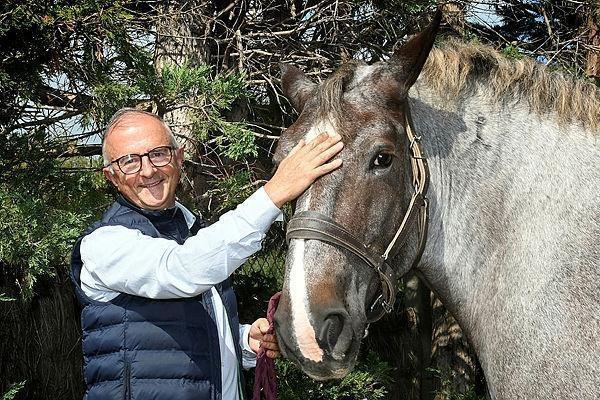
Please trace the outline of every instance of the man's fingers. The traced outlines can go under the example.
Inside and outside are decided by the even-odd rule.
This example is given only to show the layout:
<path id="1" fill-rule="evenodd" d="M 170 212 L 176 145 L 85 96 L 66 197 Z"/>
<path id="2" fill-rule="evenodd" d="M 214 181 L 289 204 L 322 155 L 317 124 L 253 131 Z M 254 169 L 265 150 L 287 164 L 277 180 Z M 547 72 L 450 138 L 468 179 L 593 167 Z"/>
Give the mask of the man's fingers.
<path id="1" fill-rule="evenodd" d="M 258 327 L 259 329 L 262 334 L 266 334 L 269 331 L 270 327 L 268 320 L 264 319 L 260 319 L 258 323 Z M 263 336 L 263 340 L 267 340 L 264 337 L 268 335 Z"/>
<path id="2" fill-rule="evenodd" d="M 341 136 L 336 133 L 330 135 L 326 134 L 319 135 L 315 140 L 318 139 L 320 140 L 313 145 L 309 151 L 314 155 L 318 154 L 324 151 L 333 145 L 341 141 Z"/>
<path id="3" fill-rule="evenodd" d="M 277 340 L 275 335 L 274 334 L 270 334 L 266 333 L 268 334 L 264 334 L 262 340 L 264 342 L 268 342 L 277 344 Z"/>
<path id="4" fill-rule="evenodd" d="M 336 143 L 341 140 L 341 136 L 337 133 L 331 134 L 325 132 L 320 134 L 311 140 L 306 146 L 304 151 L 308 153 L 315 153 L 317 154 L 321 152 L 325 149 Z"/>
<path id="5" fill-rule="evenodd" d="M 327 133 L 322 133 L 306 144 L 305 145 L 302 139 L 290 152 L 286 158 L 295 158 L 299 164 L 303 164 L 308 161 L 312 161 L 316 157 L 333 146 L 340 142 L 341 138 L 338 134 L 331 135 Z"/>
<path id="6" fill-rule="evenodd" d="M 315 179 L 341 166 L 341 160 L 326 162 L 340 152 L 343 147 L 340 135 L 324 133 L 319 135 L 307 144 L 300 141 L 282 162 L 272 178 L 264 186 L 266 193 L 277 207 L 281 207 L 288 201 L 295 199 L 310 186 Z M 267 330 L 259 329 L 262 334 Z"/>
<path id="7" fill-rule="evenodd" d="M 279 357 L 280 353 L 279 351 L 268 350 L 266 353 L 267 357 L 274 359 L 275 358 Z"/>
<path id="8" fill-rule="evenodd" d="M 260 344 L 260 348 L 262 348 L 268 350 L 279 351 L 279 347 L 277 343 L 275 342 L 265 341 L 261 341 Z"/>
<path id="9" fill-rule="evenodd" d="M 332 171 L 333 171 L 338 168 L 342 165 L 342 160 L 340 159 L 335 159 L 330 162 L 324 164 L 320 166 L 315 168 L 314 171 L 317 177 L 321 176 Z"/>
<path id="10" fill-rule="evenodd" d="M 292 148 L 287 157 L 291 156 L 296 153 L 302 148 L 305 147 L 305 143 L 304 139 L 302 139 Z"/>
<path id="11" fill-rule="evenodd" d="M 326 132 L 324 132 L 313 138 L 310 142 L 311 148 L 314 148 L 330 139 L 330 135 Z"/>
<path id="12" fill-rule="evenodd" d="M 312 168 L 317 167 L 322 164 L 329 160 L 343 149 L 344 145 L 340 140 L 339 134 L 338 137 L 330 140 L 317 146 L 317 147 L 309 152 L 306 157 L 306 161 Z"/>
<path id="13" fill-rule="evenodd" d="M 250 336 L 256 339 L 262 339 L 264 333 L 266 333 L 269 329 L 270 325 L 267 319 L 265 318 L 258 318 L 252 325 L 250 333 Z"/>
<path id="14" fill-rule="evenodd" d="M 344 145 L 342 142 L 337 142 L 337 143 L 321 152 L 317 154 L 313 161 L 318 166 L 324 163 L 329 160 L 343 149 Z"/>

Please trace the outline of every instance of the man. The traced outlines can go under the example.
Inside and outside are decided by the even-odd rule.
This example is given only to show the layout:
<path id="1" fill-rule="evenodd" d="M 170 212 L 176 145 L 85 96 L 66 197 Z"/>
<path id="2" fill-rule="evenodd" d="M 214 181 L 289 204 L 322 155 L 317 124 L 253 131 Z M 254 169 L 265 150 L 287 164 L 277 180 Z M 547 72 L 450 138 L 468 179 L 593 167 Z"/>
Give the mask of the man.
<path id="1" fill-rule="evenodd" d="M 238 399 L 242 396 L 240 367 L 253 367 L 258 348 L 263 346 L 268 357 L 278 357 L 279 350 L 275 336 L 267 333 L 268 323 L 263 317 L 250 325 L 239 325 L 235 297 L 229 279 L 230 274 L 258 249 L 266 231 L 279 214 L 283 204 L 297 197 L 317 178 L 339 167 L 342 160 L 329 160 L 343 148 L 339 136 L 320 135 L 308 144 L 301 141 L 282 162 L 273 177 L 236 209 L 225 214 L 213 225 L 205 227 L 200 219 L 174 199 L 185 155 L 167 125 L 156 115 L 132 109 L 125 109 L 116 113 L 108 125 L 103 139 L 104 175 L 119 191 L 119 198 L 99 221 L 86 230 L 75 246 L 72 259 L 72 277 L 78 298 L 83 306 L 81 319 L 83 334 L 84 374 L 87 386 L 86 399 L 162 399 Z"/>

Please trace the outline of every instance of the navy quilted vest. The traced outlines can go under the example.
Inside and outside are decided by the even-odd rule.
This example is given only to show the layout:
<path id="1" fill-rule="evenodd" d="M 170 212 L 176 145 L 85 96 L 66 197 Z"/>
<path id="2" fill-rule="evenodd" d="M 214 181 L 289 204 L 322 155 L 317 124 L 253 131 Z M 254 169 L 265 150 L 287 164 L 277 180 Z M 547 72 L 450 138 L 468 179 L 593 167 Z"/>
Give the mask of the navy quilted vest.
<path id="1" fill-rule="evenodd" d="M 181 244 L 188 236 L 196 233 L 203 225 L 199 217 L 190 232 L 180 209 L 157 212 L 149 212 L 137 208 L 120 197 L 103 216 L 101 221 L 97 222 L 87 229 L 76 243 L 72 257 L 71 278 L 74 283 L 76 295 L 82 306 L 81 323 L 83 333 L 84 375 L 87 387 L 85 399 L 90 400 L 176 400 L 221 400 L 221 366 L 218 340 L 212 305 L 212 298 L 210 290 L 194 298 L 161 300 L 145 298 L 122 293 L 109 302 L 95 301 L 86 296 L 81 289 L 80 278 L 82 263 L 79 249 L 82 238 L 102 226 L 119 225 L 138 230 L 147 235 L 175 240 Z M 229 279 L 217 286 L 228 315 L 235 343 L 239 343 L 239 334 L 236 299 Z M 238 351 L 238 361 L 242 357 Z"/>

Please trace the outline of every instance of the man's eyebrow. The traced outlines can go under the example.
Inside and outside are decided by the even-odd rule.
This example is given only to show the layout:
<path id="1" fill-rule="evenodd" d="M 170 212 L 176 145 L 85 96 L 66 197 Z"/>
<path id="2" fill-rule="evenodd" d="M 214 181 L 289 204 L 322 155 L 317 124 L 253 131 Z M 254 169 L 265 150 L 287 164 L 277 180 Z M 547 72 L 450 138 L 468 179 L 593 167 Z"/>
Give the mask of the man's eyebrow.
<path id="1" fill-rule="evenodd" d="M 158 148 L 165 147 L 169 147 L 173 149 L 171 150 L 175 150 L 177 149 L 173 148 L 173 145 L 169 143 L 170 144 L 163 144 L 155 146 L 143 152 L 134 152 L 126 153 L 121 156 L 115 158 L 115 160 L 125 156 L 132 155 L 142 155 L 150 152 Z"/>

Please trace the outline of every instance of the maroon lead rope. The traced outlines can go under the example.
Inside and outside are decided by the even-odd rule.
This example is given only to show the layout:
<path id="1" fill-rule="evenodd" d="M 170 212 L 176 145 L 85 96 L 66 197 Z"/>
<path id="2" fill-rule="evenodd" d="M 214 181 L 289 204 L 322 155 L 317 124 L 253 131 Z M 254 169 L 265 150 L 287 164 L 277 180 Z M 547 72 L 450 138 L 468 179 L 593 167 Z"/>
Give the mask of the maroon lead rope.
<path id="1" fill-rule="evenodd" d="M 253 395 L 253 400 L 261 400 L 261 392 L 265 400 L 277 400 L 277 387 L 274 360 L 271 358 L 267 357 L 265 349 L 261 347 L 258 352 L 257 357 L 257 361 L 255 371 L 255 377 Z M 272 296 L 268 304 L 267 317 L 269 324 L 269 329 L 267 333 L 272 334 L 274 329 L 273 322 L 274 315 L 281 296 L 281 291 Z"/>

